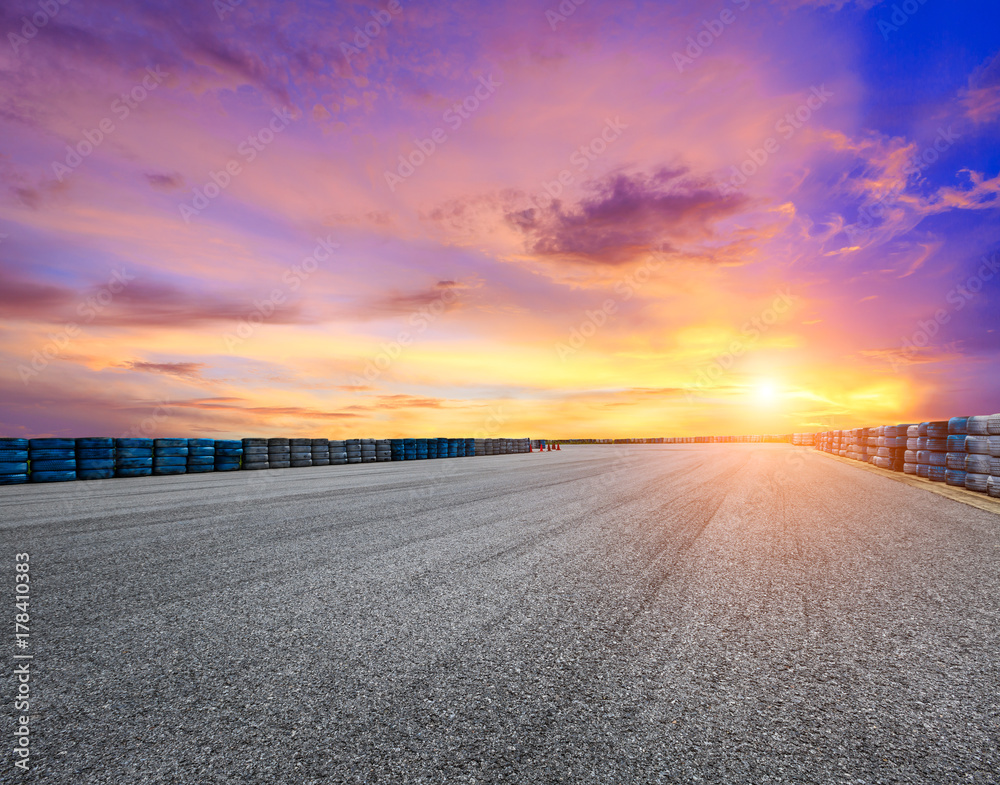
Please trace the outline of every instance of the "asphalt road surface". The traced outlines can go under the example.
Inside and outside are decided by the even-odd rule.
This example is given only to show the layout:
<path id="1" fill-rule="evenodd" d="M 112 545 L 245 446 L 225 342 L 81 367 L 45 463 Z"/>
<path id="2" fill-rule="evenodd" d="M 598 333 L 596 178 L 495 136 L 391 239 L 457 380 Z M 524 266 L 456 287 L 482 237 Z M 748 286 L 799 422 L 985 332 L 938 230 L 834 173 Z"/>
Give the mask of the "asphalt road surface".
<path id="1" fill-rule="evenodd" d="M 1000 517 L 787 445 L 570 446 L 557 453 L 0 488 L 0 542 L 9 617 L 13 618 L 14 553 L 31 554 L 31 772 L 13 769 L 13 677 L 5 679 L 1 781 L 59 783 L 641 783 L 995 783 L 1000 781 Z M 5 670 L 14 672 L 11 635 L 3 642 Z"/>

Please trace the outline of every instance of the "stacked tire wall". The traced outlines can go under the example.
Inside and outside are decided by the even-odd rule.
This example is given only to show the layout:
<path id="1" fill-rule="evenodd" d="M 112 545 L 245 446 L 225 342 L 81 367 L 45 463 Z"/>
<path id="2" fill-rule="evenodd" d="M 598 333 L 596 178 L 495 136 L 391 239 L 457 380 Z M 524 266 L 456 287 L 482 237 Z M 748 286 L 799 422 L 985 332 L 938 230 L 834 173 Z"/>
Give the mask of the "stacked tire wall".
<path id="1" fill-rule="evenodd" d="M 927 421 L 917 424 L 884 425 L 845 431 L 828 431 L 815 434 L 815 448 L 889 470 L 1000 498 L 1000 414 L 953 417 L 947 420 Z M 806 440 L 795 438 L 792 443 L 806 445 Z"/>
<path id="2" fill-rule="evenodd" d="M 0 438 L 0 485 L 119 478 L 267 469 L 321 467 L 335 465 L 516 453 L 529 452 L 530 439 L 423 438 L 419 439 L 354 439 L 342 440 L 295 438 L 251 438 L 223 440 L 192 438 L 131 438 L 84 437 L 80 438 Z"/>

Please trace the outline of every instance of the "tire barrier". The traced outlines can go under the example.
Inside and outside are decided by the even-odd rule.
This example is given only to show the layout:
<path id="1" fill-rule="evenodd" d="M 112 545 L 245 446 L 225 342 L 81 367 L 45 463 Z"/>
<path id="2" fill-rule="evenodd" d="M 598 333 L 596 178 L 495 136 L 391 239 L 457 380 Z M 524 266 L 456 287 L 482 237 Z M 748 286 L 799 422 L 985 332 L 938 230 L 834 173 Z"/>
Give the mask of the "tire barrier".
<path id="1" fill-rule="evenodd" d="M 153 440 L 153 461 L 152 466 L 154 475 L 168 475 L 185 474 L 187 470 L 188 448 L 188 440 L 183 438 L 159 438 Z"/>
<path id="2" fill-rule="evenodd" d="M 115 476 L 115 441 L 111 438 L 95 438 L 76 438 L 76 463 L 77 479 L 85 480 L 108 479 Z"/>
<path id="3" fill-rule="evenodd" d="M 28 440 L 28 469 L 30 482 L 57 482 L 77 480 L 76 465 L 76 447 L 74 439 L 54 438 L 40 438 Z"/>
<path id="4" fill-rule="evenodd" d="M 244 451 L 243 443 L 239 440 L 214 440 L 214 471 L 232 471 L 241 469 L 241 462 Z"/>
<path id="5" fill-rule="evenodd" d="M 0 485 L 137 477 L 280 468 L 293 468 L 436 458 L 455 458 L 532 452 L 531 439 L 435 438 L 359 439 L 338 440 L 295 438 L 246 438 L 242 439 L 81 437 L 77 438 L 0 438 Z M 972 473 L 985 489 L 991 458 L 990 435 L 983 433 L 977 471 Z M 558 444 L 539 439 L 539 444 L 558 450 Z M 996 433 L 997 460 L 1000 464 L 1000 433 Z M 591 439 L 589 443 L 611 443 Z M 985 420 L 980 429 L 988 428 Z"/>
<path id="6" fill-rule="evenodd" d="M 115 477 L 125 478 L 151 476 L 153 472 L 153 462 L 154 440 L 147 438 L 117 438 L 115 442 Z"/>
<path id="7" fill-rule="evenodd" d="M 928 421 L 917 424 L 904 424 L 855 429 L 850 431 L 830 431 L 814 434 L 788 434 L 785 440 L 796 445 L 808 445 L 810 435 L 817 449 L 891 470 L 1000 498 L 1000 414 L 952 417 L 948 420 Z M 736 437 L 742 441 L 748 437 Z"/>
<path id="8" fill-rule="evenodd" d="M 948 422 L 948 436 L 946 440 L 947 449 L 946 454 L 946 464 L 945 481 L 947 485 L 955 487 L 965 487 L 966 474 L 965 469 L 967 450 L 967 431 L 968 417 L 953 417 Z"/>
<path id="9" fill-rule="evenodd" d="M 28 482 L 29 440 L 21 438 L 1 438 L 0 443 L 0 485 L 8 485 L 23 484 Z"/>
<path id="10" fill-rule="evenodd" d="M 290 468 L 290 440 L 287 438 L 269 438 L 267 442 L 269 469 Z"/>
<path id="11" fill-rule="evenodd" d="M 269 460 L 268 443 L 266 439 L 262 438 L 245 438 L 241 440 L 243 452 L 242 465 L 242 469 L 247 470 L 265 470 L 270 468 Z"/>
<path id="12" fill-rule="evenodd" d="M 313 466 L 326 466 L 330 465 L 329 439 L 311 439 L 311 460 Z"/>
<path id="13" fill-rule="evenodd" d="M 312 440 L 307 438 L 294 438 L 289 439 L 290 459 L 290 466 L 294 468 L 303 468 L 312 466 Z"/>
<path id="14" fill-rule="evenodd" d="M 342 440 L 329 440 L 329 459 L 331 465 L 342 465 L 347 464 L 348 460 L 346 441 Z"/>
<path id="15" fill-rule="evenodd" d="M 190 473 L 202 473 L 215 471 L 215 441 L 211 439 L 187 439 L 188 453 L 186 471 Z"/>

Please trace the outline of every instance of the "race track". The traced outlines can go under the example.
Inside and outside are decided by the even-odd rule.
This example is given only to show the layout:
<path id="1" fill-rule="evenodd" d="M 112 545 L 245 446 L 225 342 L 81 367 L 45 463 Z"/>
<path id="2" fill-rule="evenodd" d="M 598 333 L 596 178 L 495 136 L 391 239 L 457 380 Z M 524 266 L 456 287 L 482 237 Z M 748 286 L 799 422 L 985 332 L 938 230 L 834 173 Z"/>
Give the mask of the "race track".
<path id="1" fill-rule="evenodd" d="M 4 753 L 4 782 L 91 783 L 783 783 L 997 783 L 1000 769 L 1000 517 L 789 445 L 574 446 L 552 453 L 0 488 L 0 553 L 11 576 L 17 551 L 31 554 L 32 773 L 21 776 Z M 9 750 L 14 712 L 6 698 L 4 749 Z M 4 658 L 9 673 L 16 652 L 8 637 Z"/>

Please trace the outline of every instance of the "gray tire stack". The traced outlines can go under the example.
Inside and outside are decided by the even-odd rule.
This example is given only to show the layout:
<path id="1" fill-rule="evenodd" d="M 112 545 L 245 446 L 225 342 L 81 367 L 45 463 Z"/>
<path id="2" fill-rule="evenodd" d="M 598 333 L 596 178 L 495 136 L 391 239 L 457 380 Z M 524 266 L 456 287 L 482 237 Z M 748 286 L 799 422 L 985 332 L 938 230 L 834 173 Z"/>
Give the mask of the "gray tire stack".
<path id="1" fill-rule="evenodd" d="M 988 480 L 987 491 L 992 498 L 1000 498 L 1000 414 L 995 414 L 988 417 L 988 440 L 990 456 L 990 476 Z"/>
<path id="2" fill-rule="evenodd" d="M 494 439 L 484 439 L 484 454 L 490 456 L 494 454 Z"/>
<path id="3" fill-rule="evenodd" d="M 979 492 L 988 492 L 989 480 L 991 473 L 991 463 L 989 429 L 989 416 L 971 416 L 967 424 L 967 438 L 966 443 L 967 453 L 964 467 L 966 472 L 965 485 L 967 489 Z"/>
<path id="4" fill-rule="evenodd" d="M 347 463 L 351 464 L 362 463 L 361 440 L 357 439 L 348 439 L 346 442 L 346 451 Z"/>
<path id="5" fill-rule="evenodd" d="M 916 475 L 918 467 L 918 453 L 920 445 L 919 433 L 920 425 L 909 425 L 906 434 L 906 450 L 904 454 L 904 459 L 903 470 L 905 474 Z"/>
<path id="6" fill-rule="evenodd" d="M 342 440 L 329 440 L 329 459 L 330 465 L 343 465 L 348 463 L 348 455 L 346 442 Z"/>
<path id="7" fill-rule="evenodd" d="M 313 466 L 330 466 L 329 440 L 323 438 L 311 439 L 312 463 Z"/>
<path id="8" fill-rule="evenodd" d="M 918 427 L 917 450 L 917 476 L 923 478 L 929 478 L 930 460 L 930 453 L 928 449 L 928 442 L 927 431 L 929 422 L 921 422 Z"/>
<path id="9" fill-rule="evenodd" d="M 242 468 L 245 470 L 257 470 L 269 468 L 269 457 L 267 440 L 260 438 L 242 438 L 243 452 L 243 463 Z"/>
<path id="10" fill-rule="evenodd" d="M 268 438 L 268 458 L 270 469 L 286 468 L 290 468 L 290 449 L 289 438 Z"/>
<path id="11" fill-rule="evenodd" d="M 482 456 L 486 454 L 485 448 L 485 444 L 486 440 L 482 438 L 476 438 L 475 441 L 475 456 Z"/>
<path id="12" fill-rule="evenodd" d="M 311 439 L 305 438 L 293 438 L 289 439 L 290 457 L 290 466 L 296 468 L 312 467 L 312 452 Z"/>
<path id="13" fill-rule="evenodd" d="M 376 462 L 377 457 L 376 452 L 375 439 L 360 439 L 361 459 L 361 463 L 371 463 Z"/>
<path id="14" fill-rule="evenodd" d="M 375 450 L 376 462 L 391 462 L 391 444 L 390 440 L 385 439 L 375 440 Z"/>

